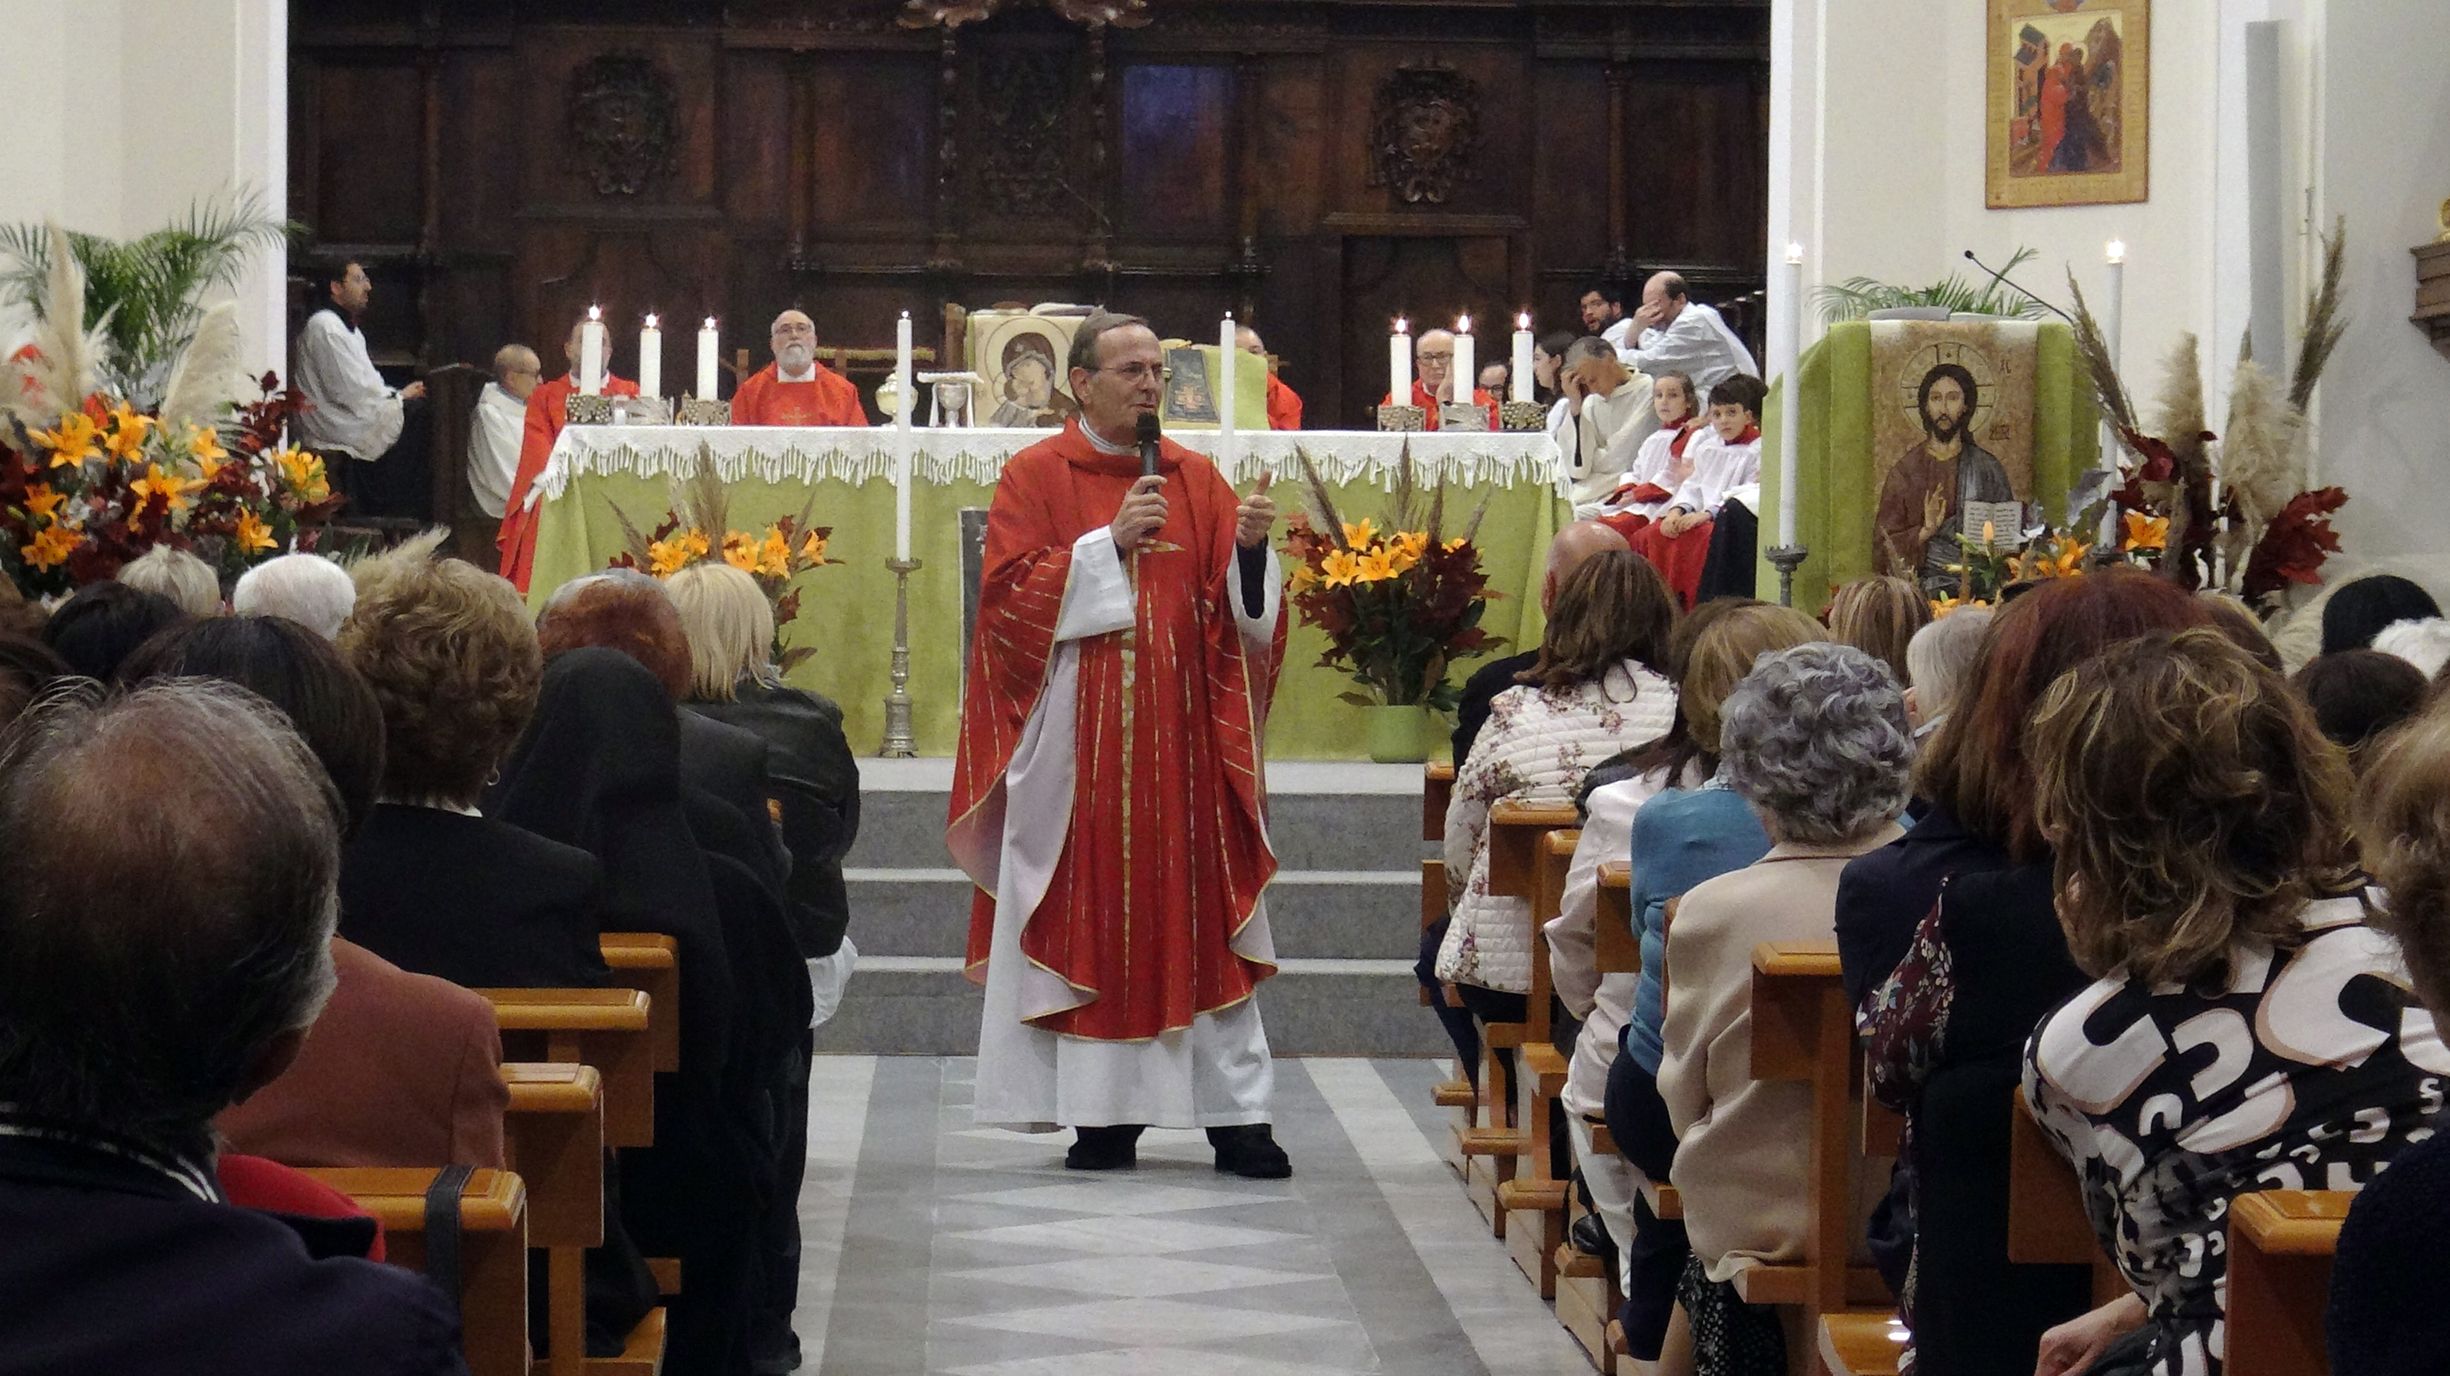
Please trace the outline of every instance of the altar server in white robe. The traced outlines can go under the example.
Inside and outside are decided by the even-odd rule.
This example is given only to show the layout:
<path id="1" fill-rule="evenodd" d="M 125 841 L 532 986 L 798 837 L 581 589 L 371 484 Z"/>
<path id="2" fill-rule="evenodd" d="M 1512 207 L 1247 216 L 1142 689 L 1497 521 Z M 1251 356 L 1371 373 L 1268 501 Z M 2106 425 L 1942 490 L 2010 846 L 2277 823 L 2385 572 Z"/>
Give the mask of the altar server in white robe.
<path id="1" fill-rule="evenodd" d="M 334 479 L 351 500 L 353 512 L 363 515 L 420 515 L 425 508 L 426 438 L 420 401 L 427 391 L 422 380 L 391 388 L 374 364 L 359 322 L 371 297 L 371 281 L 358 261 L 336 261 L 309 274 L 322 288 L 327 302 L 310 316 L 296 341 L 292 383 L 308 404 L 294 424 L 297 443 L 323 456 Z"/>
<path id="2" fill-rule="evenodd" d="M 523 344 L 505 344 L 493 359 L 494 378 L 481 390 L 472 419 L 466 476 L 482 514 L 496 521 L 501 518 L 517 468 L 523 440 L 527 401 L 541 379 L 539 355 Z"/>
<path id="3" fill-rule="evenodd" d="M 1675 272 L 1659 272 L 1646 281 L 1642 303 L 1632 318 L 1640 331 L 1631 347 L 1621 348 L 1619 356 L 1627 366 L 1653 376 L 1672 371 L 1688 374 L 1705 395 L 1726 379 L 1737 374 L 1759 374 L 1751 352 L 1714 307 L 1691 301 L 1685 280 Z"/>

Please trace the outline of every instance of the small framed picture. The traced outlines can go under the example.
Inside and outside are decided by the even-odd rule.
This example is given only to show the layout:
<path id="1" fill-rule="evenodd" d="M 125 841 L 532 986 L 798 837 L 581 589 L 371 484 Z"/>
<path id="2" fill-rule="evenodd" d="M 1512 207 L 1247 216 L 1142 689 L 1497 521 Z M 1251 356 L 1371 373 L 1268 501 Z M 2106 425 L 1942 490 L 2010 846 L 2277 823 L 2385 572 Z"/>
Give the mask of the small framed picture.
<path id="1" fill-rule="evenodd" d="M 1992 209 L 2140 202 L 2148 199 L 2149 57 L 2149 0 L 1989 0 L 1987 64 L 1987 204 Z"/>

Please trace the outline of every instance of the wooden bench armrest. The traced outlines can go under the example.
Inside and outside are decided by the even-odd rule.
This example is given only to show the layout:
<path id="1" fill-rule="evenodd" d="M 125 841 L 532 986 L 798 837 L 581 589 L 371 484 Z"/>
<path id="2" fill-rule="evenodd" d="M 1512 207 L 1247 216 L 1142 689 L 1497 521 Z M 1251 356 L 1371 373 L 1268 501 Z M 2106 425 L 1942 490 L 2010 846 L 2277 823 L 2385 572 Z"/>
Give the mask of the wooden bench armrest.
<path id="1" fill-rule="evenodd" d="M 2241 1195 L 2232 1203 L 2231 1232 L 2268 1256 L 2329 1256 L 2335 1253 L 2341 1228 L 2357 1195 L 2349 1191 L 2265 1191 Z"/>
<path id="2" fill-rule="evenodd" d="M 1598 870 L 1595 919 L 1595 966 L 1601 974 L 1639 973 L 1641 966 L 1640 941 L 1634 930 L 1630 901 L 1630 864 L 1626 860 L 1604 861 Z"/>
<path id="3" fill-rule="evenodd" d="M 527 1299 L 527 1197 L 522 1179 L 509 1171 L 479 1169 L 472 1174 L 460 1192 L 460 1308 L 463 1354 L 473 1376 L 526 1376 L 528 1364 Z M 421 1273 L 425 1266 L 426 1195 L 440 1168 L 316 1168 L 304 1173 L 347 1196 L 382 1225 L 389 1262 Z"/>
<path id="4" fill-rule="evenodd" d="M 530 1244 L 539 1248 L 600 1246 L 604 1236 L 603 1202 L 604 1136 L 601 1075 L 595 1066 L 560 1063 L 504 1063 L 501 1074 L 511 1095 L 504 1131 L 511 1169 L 520 1173 L 528 1188 Z"/>
<path id="5" fill-rule="evenodd" d="M 1455 772 L 1454 763 L 1432 762 L 1424 765 L 1424 779 L 1422 825 L 1422 840 L 1433 843 L 1442 841 L 1445 817 L 1450 805 Z"/>
<path id="6" fill-rule="evenodd" d="M 639 990 L 649 996 L 650 1033 L 655 1045 L 655 1070 L 666 1073 L 679 1070 L 681 1002 L 676 938 L 660 933 L 619 932 L 601 934 L 600 950 L 616 984 Z"/>
<path id="7" fill-rule="evenodd" d="M 604 1141 L 615 1148 L 653 1144 L 655 1055 L 650 1022 L 651 999 L 642 991 L 626 988 L 584 989 L 496 989 L 475 990 L 493 1004 L 508 1059 L 594 1066 L 601 1078 Z"/>
<path id="8" fill-rule="evenodd" d="M 2229 1361 L 2226 1369 L 2240 1376 L 2329 1376 L 2326 1324 L 2334 1255 L 2340 1230 L 2355 1196 L 2348 1192 L 2274 1191 L 2241 1195 L 2233 1201 L 2229 1222 L 2228 1319 Z"/>
<path id="9" fill-rule="evenodd" d="M 2083 1201 L 2080 1180 L 2027 1110 L 2020 1090 L 2003 1106 L 2011 1116 L 2010 1129 L 2006 1252 L 2010 1260 L 2018 1263 L 2091 1265 L 2100 1257 L 2100 1249 Z"/>
<path id="10" fill-rule="evenodd" d="M 1576 826 L 1581 818 L 1570 804 L 1534 803 L 1503 799 L 1491 807 L 1485 841 L 1488 851 L 1488 881 L 1490 894 L 1530 899 L 1536 896 L 1539 839 L 1549 831 Z"/>

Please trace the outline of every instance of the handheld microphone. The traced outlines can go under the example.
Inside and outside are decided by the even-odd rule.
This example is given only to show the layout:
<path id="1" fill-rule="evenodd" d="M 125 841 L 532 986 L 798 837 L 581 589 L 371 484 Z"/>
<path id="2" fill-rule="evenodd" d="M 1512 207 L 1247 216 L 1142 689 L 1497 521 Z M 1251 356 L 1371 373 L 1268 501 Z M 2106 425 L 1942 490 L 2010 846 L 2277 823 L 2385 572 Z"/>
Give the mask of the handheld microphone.
<path id="1" fill-rule="evenodd" d="M 2068 313 L 2050 302 L 2041 298 L 2009 279 L 2002 273 L 1982 263 L 1971 249 L 1963 250 L 1963 256 L 1999 284 L 2012 290 L 2055 314 L 2073 326 L 2075 322 Z"/>
<path id="2" fill-rule="evenodd" d="M 1160 419 L 1156 413 L 1148 412 L 1137 415 L 1135 426 L 1142 476 L 1154 476 L 1159 470 Z"/>

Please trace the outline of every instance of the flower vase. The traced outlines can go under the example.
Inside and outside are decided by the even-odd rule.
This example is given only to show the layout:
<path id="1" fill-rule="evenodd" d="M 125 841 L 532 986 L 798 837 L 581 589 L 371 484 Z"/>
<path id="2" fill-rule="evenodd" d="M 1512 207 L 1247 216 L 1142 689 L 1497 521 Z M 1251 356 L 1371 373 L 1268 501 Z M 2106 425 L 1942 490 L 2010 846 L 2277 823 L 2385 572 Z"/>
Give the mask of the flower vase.
<path id="1" fill-rule="evenodd" d="M 1434 709 L 1416 704 L 1374 706 L 1365 708 L 1365 736 L 1370 760 L 1382 763 L 1415 763 L 1425 761 L 1434 753 L 1443 733 L 1444 720 Z"/>

